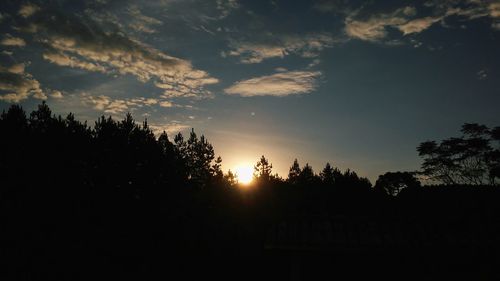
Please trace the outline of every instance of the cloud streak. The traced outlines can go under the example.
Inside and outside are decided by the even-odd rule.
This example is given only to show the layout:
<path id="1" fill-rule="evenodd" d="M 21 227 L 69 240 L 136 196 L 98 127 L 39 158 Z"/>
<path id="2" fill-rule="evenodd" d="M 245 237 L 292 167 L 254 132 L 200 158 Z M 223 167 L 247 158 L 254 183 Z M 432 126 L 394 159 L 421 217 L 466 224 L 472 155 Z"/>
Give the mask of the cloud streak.
<path id="1" fill-rule="evenodd" d="M 141 11 L 138 6 L 134 5 L 133 5 L 128 8 L 128 14 L 131 16 L 132 20 L 128 25 L 129 27 L 138 32 L 153 33 L 157 32 L 156 31 L 153 27 L 153 26 L 157 26 L 162 24 L 162 21 L 159 20 L 155 18 L 144 15 Z"/>
<path id="2" fill-rule="evenodd" d="M 190 126 L 183 124 L 178 121 L 171 121 L 171 122 L 164 124 L 152 123 L 154 124 L 149 124 L 149 126 L 152 130 L 155 135 L 158 136 L 164 132 L 166 132 L 169 137 L 173 137 L 175 135 L 180 132 L 182 132 L 190 128 Z"/>
<path id="3" fill-rule="evenodd" d="M 219 19 L 221 19 L 225 18 L 234 10 L 238 9 L 240 6 L 239 2 L 236 0 L 216 0 L 216 8 L 220 13 Z"/>
<path id="4" fill-rule="evenodd" d="M 386 37 L 388 33 L 387 32 L 386 27 L 397 27 L 408 23 L 407 17 L 415 14 L 416 12 L 414 7 L 409 6 L 397 9 L 391 13 L 385 14 L 371 15 L 368 19 L 360 20 L 356 18 L 358 11 L 349 16 L 345 20 L 345 31 L 348 36 L 354 38 L 367 41 L 378 41 Z"/>
<path id="5" fill-rule="evenodd" d="M 247 64 L 259 63 L 266 59 L 277 58 L 283 58 L 286 56 L 293 54 L 308 58 L 317 57 L 323 49 L 331 47 L 335 42 L 334 38 L 329 34 L 325 33 L 316 33 L 303 36 L 295 35 L 281 36 L 280 38 L 265 42 L 253 42 L 235 41 L 231 43 L 229 51 L 223 53 L 223 56 L 235 56 L 240 58 L 240 62 Z"/>
<path id="6" fill-rule="evenodd" d="M 245 97 L 262 96 L 275 96 L 279 97 L 309 93 L 316 89 L 317 86 L 316 79 L 321 76 L 321 72 L 315 71 L 316 72 L 304 71 L 287 71 L 265 76 L 257 77 L 246 80 L 239 81 L 224 90 L 225 93 L 231 95 L 237 95 Z"/>
<path id="7" fill-rule="evenodd" d="M 443 21 L 448 17 L 452 16 L 456 16 L 464 18 L 468 20 L 472 20 L 484 17 L 490 17 L 493 21 L 492 28 L 496 29 L 499 23 L 500 13 L 500 2 L 494 2 L 478 0 L 461 0 L 456 1 L 427 1 L 425 5 L 434 10 L 433 15 L 423 17 L 415 18 L 417 13 L 415 8 L 411 6 L 396 9 L 390 13 L 371 14 L 368 18 L 358 18 L 359 10 L 357 10 L 346 17 L 345 22 L 345 32 L 349 37 L 371 42 L 381 41 L 388 36 L 388 29 L 391 28 L 398 30 L 404 35 L 416 34 L 426 30 L 436 23 Z"/>
<path id="8" fill-rule="evenodd" d="M 26 3 L 21 6 L 18 13 L 21 17 L 26 18 L 30 17 L 31 16 L 40 10 L 40 9 L 37 5 L 30 3 Z"/>
<path id="9" fill-rule="evenodd" d="M 0 66 L 0 101 L 15 103 L 22 101 L 32 96 L 38 99 L 46 99 L 47 97 L 41 88 L 40 83 L 30 74 L 24 71 L 25 64 L 16 64 L 9 67 Z"/>
<path id="10" fill-rule="evenodd" d="M 12 47 L 24 47 L 26 44 L 25 40 L 21 38 L 17 37 L 14 37 L 9 34 L 6 34 L 6 35 L 0 42 L 1 45 Z"/>
<path id="11" fill-rule="evenodd" d="M 115 115 L 147 106 L 155 105 L 159 103 L 158 99 L 141 97 L 135 98 L 118 99 L 114 99 L 108 96 L 104 95 L 93 96 L 93 95 L 86 93 L 81 93 L 81 100 L 84 105 L 90 106 L 94 109 L 106 113 Z"/>

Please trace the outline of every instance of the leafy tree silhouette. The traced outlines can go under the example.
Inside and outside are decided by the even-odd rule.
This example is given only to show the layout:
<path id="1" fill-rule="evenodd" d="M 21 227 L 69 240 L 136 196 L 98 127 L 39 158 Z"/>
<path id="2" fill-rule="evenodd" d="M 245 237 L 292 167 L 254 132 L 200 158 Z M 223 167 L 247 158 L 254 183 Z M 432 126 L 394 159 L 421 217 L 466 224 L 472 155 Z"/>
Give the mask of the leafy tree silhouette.
<path id="1" fill-rule="evenodd" d="M 317 184 L 318 182 L 318 178 L 315 174 L 311 166 L 307 163 L 306 164 L 302 169 L 298 177 L 298 182 L 302 185 L 308 185 Z"/>
<path id="2" fill-rule="evenodd" d="M 45 133 L 53 124 L 52 112 L 51 111 L 47 104 L 43 100 L 42 104 L 38 105 L 38 109 L 30 114 L 30 118 L 29 121 L 32 128 L 40 133 Z"/>
<path id="3" fill-rule="evenodd" d="M 495 167 L 498 167 L 498 149 L 494 149 L 491 144 L 495 142 L 495 129 L 491 130 L 484 125 L 466 123 L 462 127 L 462 136 L 458 138 L 452 138 L 446 139 L 439 143 L 435 141 L 427 141 L 420 144 L 417 148 L 418 153 L 424 160 L 421 174 L 427 176 L 429 179 L 446 184 L 459 184 L 482 185 L 486 183 L 495 184 Z"/>
<path id="4" fill-rule="evenodd" d="M 254 177 L 259 181 L 268 182 L 271 180 L 272 168 L 272 164 L 262 155 L 260 159 L 256 164 L 254 167 Z"/>
<path id="5" fill-rule="evenodd" d="M 500 127 L 494 127 L 490 132 L 492 150 L 487 154 L 487 157 L 489 165 L 489 171 L 488 175 L 490 184 L 494 184 L 500 182 Z"/>
<path id="6" fill-rule="evenodd" d="M 208 183 L 211 177 L 213 169 L 211 165 L 215 157 L 213 146 L 209 143 L 203 135 L 199 139 L 197 136 L 192 128 L 189 139 L 186 142 L 180 133 L 174 139 L 176 145 L 177 151 L 180 156 L 180 158 L 186 168 L 186 177 L 193 186 L 202 188 Z"/>
<path id="7" fill-rule="evenodd" d="M 236 175 L 229 169 L 227 173 L 227 174 L 224 175 L 224 181 L 229 187 L 233 187 L 237 185 L 238 182 L 237 181 Z"/>
<path id="8" fill-rule="evenodd" d="M 402 190 L 407 189 L 414 189 L 420 187 L 421 185 L 417 178 L 415 177 L 414 173 L 408 172 L 388 172 L 383 175 L 380 175 L 378 179 L 375 184 L 375 189 L 379 189 L 384 191 L 389 195 L 393 196 L 397 196 Z"/>
<path id="9" fill-rule="evenodd" d="M 300 166 L 297 159 L 295 159 L 292 165 L 289 170 L 288 179 L 287 177 L 287 182 L 293 185 L 298 184 L 301 171 Z"/>
<path id="10" fill-rule="evenodd" d="M 324 185 L 331 186 L 341 182 L 342 174 L 342 173 L 337 167 L 333 168 L 330 164 L 331 163 L 327 163 L 321 172 L 319 176 L 321 180 Z"/>
<path id="11" fill-rule="evenodd" d="M 222 159 L 219 155 L 214 161 L 214 162 L 210 168 L 210 170 L 212 181 L 211 185 L 215 186 L 219 185 L 223 185 L 224 178 L 224 174 L 221 168 L 222 166 Z"/>

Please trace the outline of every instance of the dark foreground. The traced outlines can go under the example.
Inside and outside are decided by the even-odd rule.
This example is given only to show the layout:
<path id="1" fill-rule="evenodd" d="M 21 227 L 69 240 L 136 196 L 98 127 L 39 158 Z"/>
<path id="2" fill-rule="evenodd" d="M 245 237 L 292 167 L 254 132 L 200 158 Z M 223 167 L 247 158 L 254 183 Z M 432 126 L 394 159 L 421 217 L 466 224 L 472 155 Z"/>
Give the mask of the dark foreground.
<path id="1" fill-rule="evenodd" d="M 372 194 L 373 198 L 353 198 L 333 191 L 329 196 L 315 197 L 312 191 L 277 190 L 232 191 L 223 196 L 215 192 L 205 191 L 179 194 L 167 205 L 157 205 L 144 199 L 106 198 L 102 195 L 85 199 L 75 194 L 68 194 L 67 201 L 51 201 L 48 194 L 42 195 L 33 190 L 21 200 L 4 202 L 2 212 L 2 234 L 1 247 L 3 280 L 90 280 L 95 279 L 130 280 L 189 279 L 196 280 L 208 278 L 250 280 L 316 280 L 378 278 L 396 280 L 498 280 L 500 260 L 500 191 L 490 187 L 425 187 L 418 191 L 403 193 L 396 199 Z M 301 200 L 294 200 L 294 195 L 301 196 Z M 286 191 L 288 200 L 283 200 Z"/>

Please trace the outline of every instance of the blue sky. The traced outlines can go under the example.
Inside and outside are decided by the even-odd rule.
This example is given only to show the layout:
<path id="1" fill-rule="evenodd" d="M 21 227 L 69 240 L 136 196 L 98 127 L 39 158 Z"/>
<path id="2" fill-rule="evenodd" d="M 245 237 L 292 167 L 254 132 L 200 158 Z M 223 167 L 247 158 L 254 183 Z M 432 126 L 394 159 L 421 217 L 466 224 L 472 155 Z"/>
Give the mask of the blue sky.
<path id="1" fill-rule="evenodd" d="M 349 1 L 342 0 L 304 1 L 185 0 L 140 1 L 136 0 L 46 1 L 3 1 L 0 5 L 0 110 L 19 102 L 29 111 L 45 99 L 56 114 L 75 113 L 78 118 L 92 122 L 103 114 L 121 118 L 130 111 L 138 121 L 146 119 L 156 132 L 165 130 L 171 135 L 194 128 L 198 133 L 206 135 L 223 159 L 223 169 L 231 169 L 243 163 L 253 164 L 263 153 L 273 164 L 276 172 L 285 177 L 294 157 L 303 165 L 307 162 L 318 172 L 328 162 L 343 169 L 350 168 L 374 181 L 378 175 L 388 171 L 417 170 L 420 163 L 415 148 L 422 141 L 454 136 L 463 122 L 477 122 L 492 126 L 499 125 L 500 82 L 499 78 L 500 46 L 500 1 L 471 0 L 387 1 Z"/>

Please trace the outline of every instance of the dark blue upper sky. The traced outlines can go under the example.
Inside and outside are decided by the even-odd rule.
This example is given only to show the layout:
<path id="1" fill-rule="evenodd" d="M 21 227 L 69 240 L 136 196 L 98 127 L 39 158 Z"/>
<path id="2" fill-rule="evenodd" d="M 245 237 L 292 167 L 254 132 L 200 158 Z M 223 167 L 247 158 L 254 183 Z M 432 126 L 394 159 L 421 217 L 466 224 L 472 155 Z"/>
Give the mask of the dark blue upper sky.
<path id="1" fill-rule="evenodd" d="M 295 157 L 301 164 L 310 163 L 318 172 L 327 161 L 342 169 L 350 168 L 372 180 L 385 171 L 417 170 L 420 162 L 415 149 L 421 141 L 455 136 L 463 122 L 477 122 L 492 126 L 500 124 L 500 71 L 500 1 L 472 0 L 380 1 L 325 0 L 321 1 L 189 0 L 90 0 L 18 1 L 4 0 L 0 5 L 0 109 L 5 109 L 12 103 L 20 103 L 29 111 L 45 99 L 56 114 L 75 113 L 80 119 L 92 121 L 103 114 L 120 118 L 130 111 L 139 122 L 146 118 L 156 131 L 166 130 L 171 135 L 192 128 L 207 136 L 223 159 L 224 169 L 233 169 L 236 165 L 256 162 L 262 153 L 269 158 L 280 175 L 285 176 Z"/>

